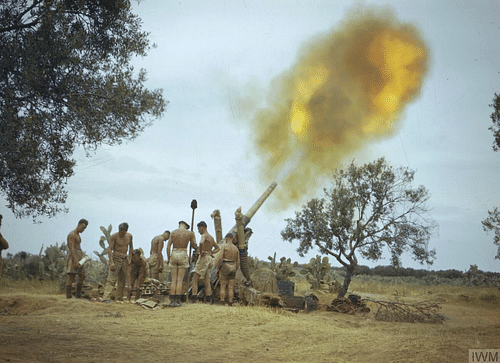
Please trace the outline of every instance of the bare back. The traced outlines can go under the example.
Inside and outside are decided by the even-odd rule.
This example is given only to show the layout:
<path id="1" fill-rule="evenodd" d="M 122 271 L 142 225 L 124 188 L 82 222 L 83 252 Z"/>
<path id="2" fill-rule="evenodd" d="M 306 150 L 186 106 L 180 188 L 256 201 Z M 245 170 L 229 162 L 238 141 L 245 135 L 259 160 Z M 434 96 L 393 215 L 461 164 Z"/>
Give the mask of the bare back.
<path id="1" fill-rule="evenodd" d="M 239 253 L 238 249 L 235 245 L 231 244 L 224 244 L 221 250 L 222 250 L 220 257 L 222 260 L 227 261 L 235 262 L 239 263 Z"/>
<path id="2" fill-rule="evenodd" d="M 164 244 L 164 239 L 162 235 L 160 235 L 155 237 L 154 237 L 151 243 L 151 246 L 150 255 L 161 254 Z"/>
<path id="3" fill-rule="evenodd" d="M 191 248 L 196 248 L 196 238 L 194 232 L 184 229 L 180 228 L 175 230 L 171 233 L 169 242 L 168 246 L 172 245 L 173 248 L 186 249 L 189 243 L 191 243 Z"/>
<path id="4" fill-rule="evenodd" d="M 207 232 L 206 232 L 202 235 L 200 243 L 200 252 L 211 252 L 213 247 L 218 246 L 215 241 L 213 237 Z"/>

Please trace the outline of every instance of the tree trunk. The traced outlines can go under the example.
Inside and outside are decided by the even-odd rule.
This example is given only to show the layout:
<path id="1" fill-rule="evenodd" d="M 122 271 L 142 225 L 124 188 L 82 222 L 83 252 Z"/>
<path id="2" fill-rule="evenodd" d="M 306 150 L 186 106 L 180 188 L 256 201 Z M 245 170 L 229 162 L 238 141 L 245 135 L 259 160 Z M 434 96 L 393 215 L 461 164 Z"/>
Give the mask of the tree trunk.
<path id="1" fill-rule="evenodd" d="M 355 265 L 352 265 L 352 264 L 346 267 L 346 274 L 345 276 L 343 285 L 338 294 L 337 298 L 343 298 L 347 292 L 350 284 L 355 267 Z"/>

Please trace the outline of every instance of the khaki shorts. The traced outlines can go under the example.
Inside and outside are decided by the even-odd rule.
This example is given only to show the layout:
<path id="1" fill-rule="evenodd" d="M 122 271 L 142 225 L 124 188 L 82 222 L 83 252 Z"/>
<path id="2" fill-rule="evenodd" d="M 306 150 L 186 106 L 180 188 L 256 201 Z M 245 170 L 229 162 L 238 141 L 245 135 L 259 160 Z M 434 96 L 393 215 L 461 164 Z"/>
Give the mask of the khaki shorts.
<path id="1" fill-rule="evenodd" d="M 178 249 L 174 248 L 171 255 L 170 262 L 169 266 L 175 268 L 189 268 L 189 261 L 187 253 L 187 251 L 183 249 Z"/>
<path id="2" fill-rule="evenodd" d="M 226 282 L 227 284 L 228 280 L 235 279 L 236 271 L 236 263 L 234 262 L 223 262 L 219 270 L 219 278 L 222 283 Z"/>
<path id="3" fill-rule="evenodd" d="M 207 256 L 199 256 L 196 265 L 194 272 L 201 276 L 201 277 L 205 277 L 207 273 L 207 271 L 210 275 L 213 265 L 213 259 L 214 258 L 209 255 L 205 255 Z"/>
<path id="4" fill-rule="evenodd" d="M 160 267 L 161 267 L 159 261 L 158 256 L 157 254 L 153 254 L 150 258 L 149 260 L 150 272 L 153 273 L 159 273 Z"/>
<path id="5" fill-rule="evenodd" d="M 67 262 L 66 260 L 67 273 L 70 274 L 70 273 L 79 274 L 85 274 L 85 271 L 84 266 L 80 266 L 80 268 L 74 268 L 73 263 L 71 257 L 68 252 Z M 75 250 L 75 254 L 78 261 L 84 257 L 83 251 L 81 250 Z"/>

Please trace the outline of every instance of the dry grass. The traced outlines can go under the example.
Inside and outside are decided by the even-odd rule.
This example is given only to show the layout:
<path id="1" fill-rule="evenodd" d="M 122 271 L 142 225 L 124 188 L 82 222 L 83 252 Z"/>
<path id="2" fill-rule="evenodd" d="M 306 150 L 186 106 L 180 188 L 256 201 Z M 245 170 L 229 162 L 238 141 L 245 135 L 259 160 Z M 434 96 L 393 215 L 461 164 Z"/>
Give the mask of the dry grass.
<path id="1" fill-rule="evenodd" d="M 28 280 L 14 280 L 3 278 L 0 281 L 0 294 L 8 294 L 15 293 L 21 291 L 30 294 L 38 295 L 42 295 L 61 294 L 61 284 L 57 281 L 50 281 Z"/>
<path id="2" fill-rule="evenodd" d="M 454 362 L 467 361 L 468 348 L 499 348 L 500 309 L 484 308 L 476 304 L 492 305 L 497 295 L 492 291 L 480 291 L 481 295 L 472 295 L 479 290 L 450 290 L 446 293 L 461 294 L 468 293 L 474 300 L 458 300 L 445 304 L 442 313 L 449 318 L 441 324 L 419 324 L 379 322 L 374 319 L 373 313 L 349 315 L 323 311 L 294 313 L 260 307 L 226 307 L 215 305 L 195 304 L 171 309 L 145 310 L 136 305 L 92 303 L 76 299 L 66 300 L 63 294 L 49 292 L 58 290 L 57 283 L 30 281 L 18 283 L 1 280 L 0 285 L 0 311 L 7 308 L 11 315 L 0 317 L 0 356 L 13 362 L 42 361 L 73 362 L 103 361 L 108 362 L 131 361 L 162 362 L 166 361 L 205 362 L 239 361 L 244 362 L 432 362 Z M 383 287 L 354 285 L 357 291 L 363 295 L 384 292 Z M 297 281 L 296 295 L 308 290 L 309 285 Z M 335 294 L 320 294 L 320 300 L 331 301 Z"/>
<path id="3" fill-rule="evenodd" d="M 450 300 L 466 302 L 469 305 L 474 305 L 486 307 L 498 307 L 500 300 L 500 289 L 492 287 L 478 287 L 456 286 L 443 285 L 433 286 L 400 283 L 384 284 L 363 280 L 359 281 L 354 278 L 350 286 L 349 292 L 364 295 L 382 295 L 390 297 L 394 299 L 416 298 L 423 299 L 431 299 L 437 297 L 444 298 Z"/>

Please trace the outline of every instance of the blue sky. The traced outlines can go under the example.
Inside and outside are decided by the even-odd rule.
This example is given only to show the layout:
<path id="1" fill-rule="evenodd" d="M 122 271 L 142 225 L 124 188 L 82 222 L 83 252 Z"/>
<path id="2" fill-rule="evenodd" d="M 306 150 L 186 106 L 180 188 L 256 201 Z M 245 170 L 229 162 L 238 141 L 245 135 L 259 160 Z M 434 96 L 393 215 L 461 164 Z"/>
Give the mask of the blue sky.
<path id="1" fill-rule="evenodd" d="M 170 101 L 166 113 L 134 141 L 118 147 L 103 147 L 87 159 L 82 149 L 76 151 L 77 168 L 67 187 L 69 213 L 33 224 L 31 219 L 19 220 L 0 201 L 0 212 L 4 217 L 1 231 L 11 246 L 8 252 L 15 253 L 22 250 L 37 254 L 41 247 L 63 242 L 81 217 L 91 222 L 82 236 L 82 248 L 89 253 L 99 249 L 100 226 L 112 225 L 115 232 L 119 223 L 128 221 L 135 245 L 149 251 L 150 239 L 167 229 L 174 230 L 181 219 L 191 221 L 191 199 L 199 201 L 194 221 L 206 220 L 210 233 L 214 232 L 210 215 L 215 208 L 221 210 L 224 233 L 234 225 L 234 212 L 240 205 L 245 212 L 269 185 L 259 177 L 259 161 L 252 144 L 252 126 L 248 124 L 249 115 L 236 106 L 243 98 L 257 105 L 265 99 L 274 80 L 293 65 L 303 46 L 319 34 L 335 29 L 353 6 L 352 1 L 182 1 L 144 0 L 132 8 L 143 19 L 143 29 L 151 33 L 151 41 L 158 45 L 147 57 L 134 60 L 136 67 L 147 69 L 149 88 L 162 88 L 165 99 Z M 497 1 L 439 1 L 365 1 L 362 5 L 390 7 L 400 22 L 410 23 L 418 28 L 430 51 L 429 73 L 423 84 L 420 96 L 406 108 L 397 133 L 384 139 L 370 143 L 341 161 L 365 163 L 383 156 L 394 166 L 403 166 L 416 170 L 415 185 L 423 184 L 430 192 L 431 215 L 440 224 L 439 235 L 430 240 L 430 247 L 437 250 L 437 258 L 433 266 L 421 266 L 408 256 L 403 259 L 404 267 L 466 270 L 473 264 L 486 271 L 498 271 L 500 266 L 492 236 L 482 231 L 481 220 L 487 217 L 487 212 L 500 204 L 500 154 L 493 152 L 490 113 L 494 92 L 500 92 L 500 24 Z M 297 246 L 281 241 L 280 232 L 285 226 L 284 219 L 293 217 L 295 212 L 308 197 L 321 195 L 320 187 L 289 208 L 277 208 L 271 197 L 250 223 L 254 231 L 249 248 L 249 254 L 263 260 L 274 253 L 303 263 L 315 256 L 316 251 L 301 259 L 295 251 Z M 390 264 L 387 258 L 374 264 L 360 261 L 371 266 Z"/>

